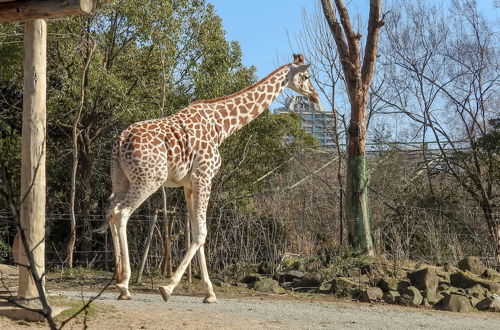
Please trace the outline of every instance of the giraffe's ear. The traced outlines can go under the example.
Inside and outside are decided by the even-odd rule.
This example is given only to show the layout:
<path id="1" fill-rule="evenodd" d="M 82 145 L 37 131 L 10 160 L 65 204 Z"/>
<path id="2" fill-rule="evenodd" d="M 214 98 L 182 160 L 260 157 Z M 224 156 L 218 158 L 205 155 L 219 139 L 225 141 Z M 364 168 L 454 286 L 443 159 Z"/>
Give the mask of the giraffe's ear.
<path id="1" fill-rule="evenodd" d="M 309 68 L 311 64 L 309 63 L 307 64 L 302 64 L 294 66 L 294 70 L 296 73 L 300 72 L 304 72 Z"/>

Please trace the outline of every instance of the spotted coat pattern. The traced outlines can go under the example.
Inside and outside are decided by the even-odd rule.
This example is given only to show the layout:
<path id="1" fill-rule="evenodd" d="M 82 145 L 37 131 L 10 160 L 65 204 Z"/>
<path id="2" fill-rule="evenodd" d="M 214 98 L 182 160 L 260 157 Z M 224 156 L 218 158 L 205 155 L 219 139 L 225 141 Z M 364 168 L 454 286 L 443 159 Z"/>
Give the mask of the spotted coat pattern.
<path id="1" fill-rule="evenodd" d="M 169 187 L 184 187 L 185 194 L 192 231 L 193 242 L 167 286 L 160 287 L 160 292 L 166 301 L 180 280 L 195 253 L 198 253 L 206 302 L 212 302 L 216 300 L 208 274 L 203 247 L 207 232 L 205 216 L 211 188 L 211 181 L 220 167 L 221 159 L 218 148 L 224 140 L 261 114 L 276 98 L 286 86 L 317 101 L 317 95 L 309 81 L 306 70 L 309 65 L 304 64 L 302 55 L 295 55 L 295 62 L 280 67 L 259 82 L 234 94 L 221 98 L 210 100 L 197 101 L 173 115 L 162 119 L 148 120 L 133 124 L 121 133 L 120 137 L 113 145 L 111 170 L 113 190 L 111 198 L 112 204 L 109 213 L 109 222 L 113 238 L 116 260 L 117 286 L 120 292 L 119 299 L 130 299 L 128 284 L 130 277 L 130 268 L 126 232 L 126 223 L 132 212 L 162 185 Z"/>

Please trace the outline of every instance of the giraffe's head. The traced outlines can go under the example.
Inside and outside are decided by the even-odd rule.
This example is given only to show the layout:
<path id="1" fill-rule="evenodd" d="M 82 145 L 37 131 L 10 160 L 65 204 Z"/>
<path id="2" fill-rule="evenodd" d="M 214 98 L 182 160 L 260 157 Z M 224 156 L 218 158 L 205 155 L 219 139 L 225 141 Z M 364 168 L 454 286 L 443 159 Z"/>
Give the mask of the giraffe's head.
<path id="1" fill-rule="evenodd" d="M 319 101 L 319 97 L 312 84 L 310 81 L 310 76 L 307 70 L 311 64 L 304 64 L 304 56 L 301 54 L 294 54 L 294 62 L 290 64 L 290 70 L 288 74 L 286 86 L 298 93 L 304 96 L 307 96 L 311 102 L 318 103 Z"/>

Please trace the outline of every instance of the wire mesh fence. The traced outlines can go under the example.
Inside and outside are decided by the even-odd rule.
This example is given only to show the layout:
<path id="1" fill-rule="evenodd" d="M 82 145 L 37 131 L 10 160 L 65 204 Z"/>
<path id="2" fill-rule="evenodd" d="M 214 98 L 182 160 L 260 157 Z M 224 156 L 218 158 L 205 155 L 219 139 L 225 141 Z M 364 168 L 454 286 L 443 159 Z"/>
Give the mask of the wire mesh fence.
<path id="1" fill-rule="evenodd" d="M 466 255 L 480 256 L 487 264 L 494 264 L 494 249 L 490 242 L 488 231 L 480 209 L 467 207 L 443 208 L 422 208 L 409 206 L 394 212 L 377 212 L 372 215 L 372 232 L 377 251 L 391 258 L 419 260 L 430 263 L 454 263 Z M 236 217 L 218 217 L 208 218 L 209 233 L 206 245 L 207 257 L 213 270 L 222 270 L 229 266 L 240 262 L 257 263 L 264 261 L 278 262 L 287 251 L 304 256 L 311 256 L 325 246 L 344 244 L 346 235 L 339 235 L 340 228 L 346 228 L 345 221 L 343 227 L 336 217 L 327 217 L 311 219 L 283 219 L 258 216 Z M 109 270 L 114 270 L 114 252 L 110 233 L 100 234 L 93 232 L 105 222 L 103 214 L 77 216 L 77 240 L 74 252 L 74 264 L 78 266 Z M 69 237 L 70 214 L 48 214 L 46 222 L 47 233 L 46 240 L 46 262 L 48 267 L 65 267 L 67 259 L 66 247 Z M 130 260 L 133 268 L 137 268 L 141 261 L 150 224 L 154 215 L 150 214 L 135 214 L 131 217 L 127 226 Z M 168 221 L 174 222 L 171 239 L 173 265 L 178 264 L 186 249 L 186 216 L 180 212 L 168 215 Z M 161 217 L 156 222 L 146 263 L 146 271 L 152 271 L 159 268 L 165 257 L 164 224 Z M 4 211 L 0 216 L 0 227 L 4 229 L 0 234 L 0 256 L 4 262 L 11 262 L 12 258 L 10 249 L 16 230 L 13 219 Z"/>

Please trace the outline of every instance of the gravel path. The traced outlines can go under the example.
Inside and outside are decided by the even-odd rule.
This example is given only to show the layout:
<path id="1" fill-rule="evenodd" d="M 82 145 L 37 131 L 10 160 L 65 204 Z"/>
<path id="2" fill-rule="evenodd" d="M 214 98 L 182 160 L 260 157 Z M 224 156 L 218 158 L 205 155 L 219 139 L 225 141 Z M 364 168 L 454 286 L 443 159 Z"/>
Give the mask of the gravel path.
<path id="1" fill-rule="evenodd" d="M 272 297 L 248 298 L 219 298 L 217 304 L 202 304 L 202 297 L 180 296 L 173 296 L 168 303 L 163 302 L 159 294 L 134 294 L 132 301 L 117 301 L 115 292 L 107 292 L 97 300 L 100 304 L 112 307 L 112 311 L 92 317 L 88 324 L 89 329 L 293 329 L 454 329 L 500 329 L 500 315 L 489 313 L 477 313 L 462 314 L 380 305 L 374 305 L 358 303 L 303 301 L 278 299 Z M 50 295 L 57 295 L 81 299 L 82 292 L 74 291 L 52 291 Z M 27 328 L 28 324 L 18 323 L 3 323 L 0 319 L 0 328 L 10 329 Z M 74 323 L 68 327 L 81 330 L 83 323 Z M 30 324 L 29 328 L 42 328 L 41 324 Z M 92 296 L 92 292 L 86 292 L 82 295 L 87 299 Z"/>
<path id="2" fill-rule="evenodd" d="M 168 303 L 163 302 L 160 295 L 142 294 L 135 294 L 132 301 L 116 301 L 116 293 L 106 293 L 98 300 L 102 304 L 112 306 L 116 311 L 98 318 L 89 324 L 90 328 L 123 329 L 284 329 L 451 329 L 500 329 L 500 316 L 490 313 L 477 313 L 461 314 L 420 309 L 403 308 L 383 305 L 373 305 L 357 303 L 325 302 L 310 302 L 304 301 L 258 298 L 219 299 L 216 304 L 202 304 L 202 297 L 173 296 Z M 80 292 L 52 292 L 53 295 L 61 295 L 78 298 L 82 296 Z M 92 293 L 85 293 L 85 297 L 90 297 Z"/>

